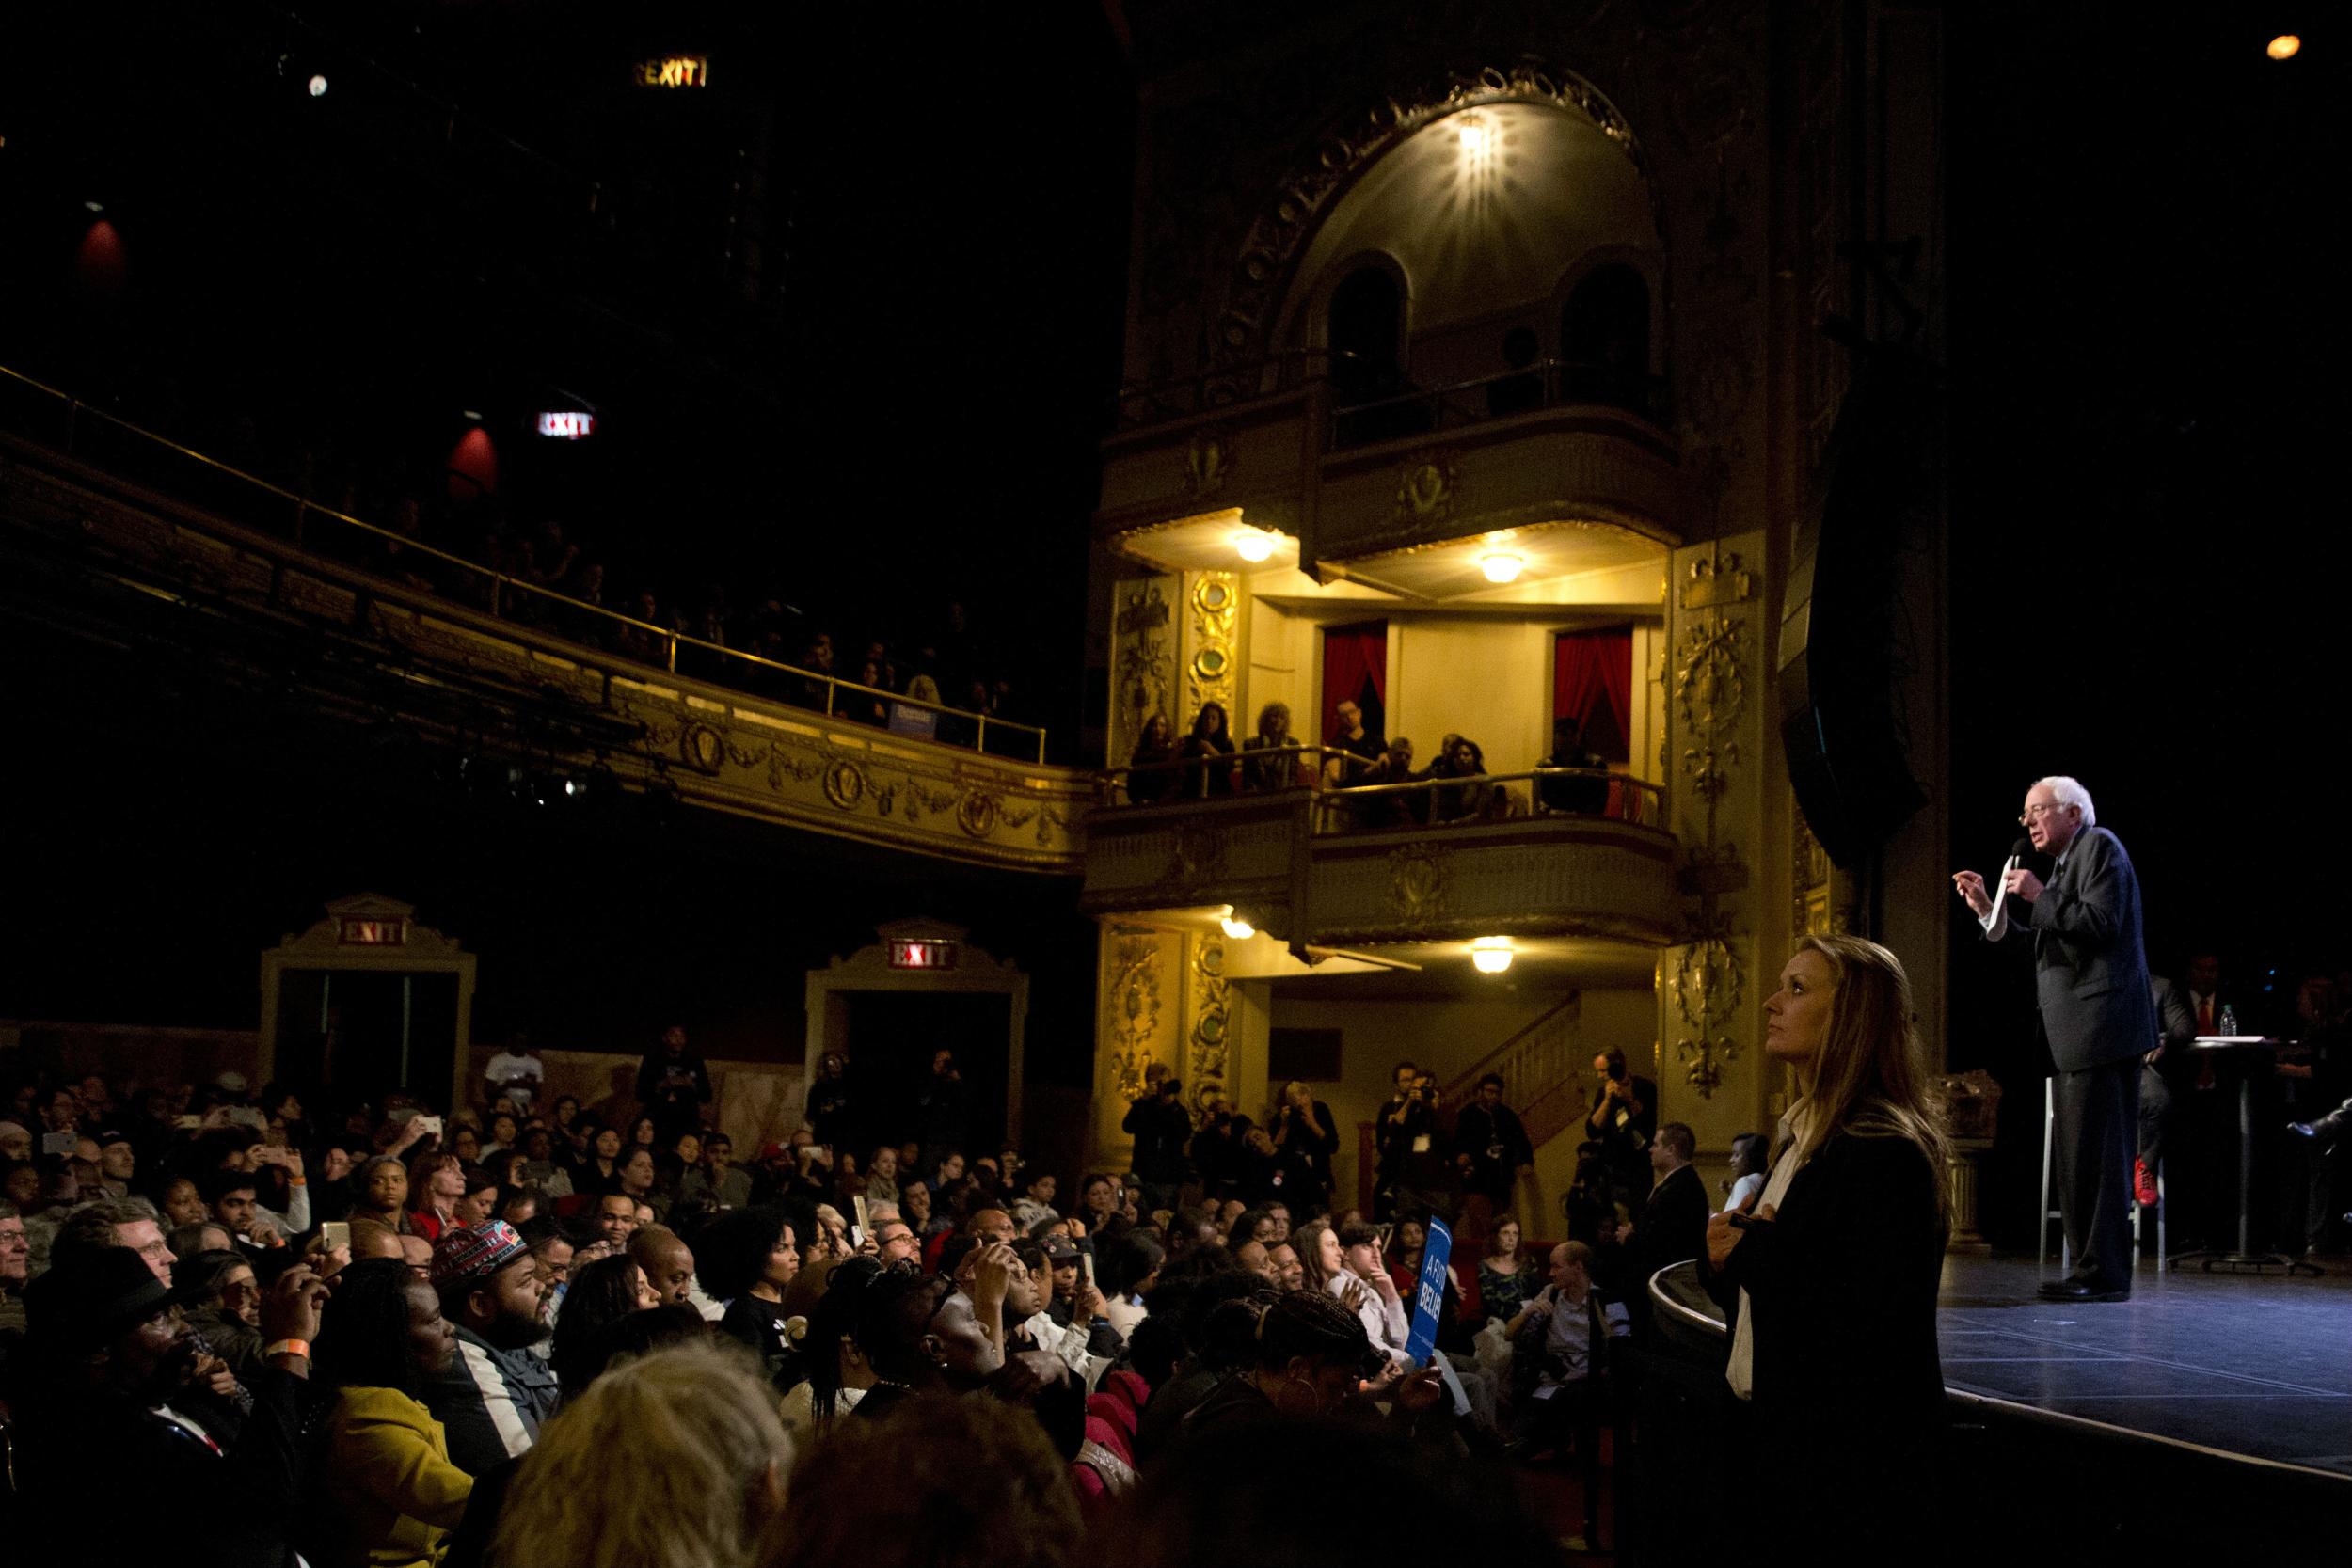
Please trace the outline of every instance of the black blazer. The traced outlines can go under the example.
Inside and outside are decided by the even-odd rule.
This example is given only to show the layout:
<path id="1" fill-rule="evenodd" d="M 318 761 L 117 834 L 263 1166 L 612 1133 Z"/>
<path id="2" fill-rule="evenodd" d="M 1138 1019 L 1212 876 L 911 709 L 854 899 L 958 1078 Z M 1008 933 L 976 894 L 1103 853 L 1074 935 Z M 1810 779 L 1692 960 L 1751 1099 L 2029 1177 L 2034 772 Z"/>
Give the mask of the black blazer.
<path id="1" fill-rule="evenodd" d="M 1706 1231 L 1710 1212 L 1705 1182 L 1694 1166 L 1686 1165 L 1669 1175 L 1654 1188 L 1635 1226 L 1633 1247 L 1640 1275 L 1639 1292 L 1645 1303 L 1649 1277 L 1661 1268 L 1704 1254 Z"/>
<path id="2" fill-rule="evenodd" d="M 1792 1180 L 1773 1220 L 1750 1225 L 1719 1273 L 1724 1283 L 1746 1290 L 1753 1317 L 1753 1400 L 1768 1452 L 1802 1454 L 1804 1467 L 1820 1477 L 1838 1477 L 1837 1491 L 1850 1496 L 1856 1477 L 1893 1475 L 1920 1460 L 1941 1423 L 1944 1399 L 1935 1310 L 1947 1232 L 1937 1206 L 1939 1177 L 1919 1147 L 1906 1138 L 1843 1134 L 1831 1137 Z"/>

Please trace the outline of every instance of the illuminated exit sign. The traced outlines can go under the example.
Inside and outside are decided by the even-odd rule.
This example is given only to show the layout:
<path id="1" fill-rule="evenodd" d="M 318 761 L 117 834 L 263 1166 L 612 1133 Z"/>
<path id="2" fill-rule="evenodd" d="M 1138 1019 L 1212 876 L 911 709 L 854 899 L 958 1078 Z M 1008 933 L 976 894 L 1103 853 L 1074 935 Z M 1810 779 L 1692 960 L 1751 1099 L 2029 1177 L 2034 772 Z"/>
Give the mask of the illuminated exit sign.
<path id="1" fill-rule="evenodd" d="M 659 57 L 639 62 L 633 67 L 634 79 L 639 87 L 666 88 L 707 87 L 708 84 L 708 68 L 707 56 L 697 55 Z"/>
<path id="2" fill-rule="evenodd" d="M 405 919 L 345 917 L 340 921 L 339 941 L 342 945 L 373 946 L 405 946 L 406 924 Z"/>
<path id="3" fill-rule="evenodd" d="M 545 411 L 538 414 L 536 428 L 541 436 L 576 440 L 594 435 L 596 421 L 593 413 L 574 411 Z"/>
<path id="4" fill-rule="evenodd" d="M 958 944 L 950 941 L 892 939 L 888 945 L 888 965 L 895 969 L 937 971 L 954 969 L 957 963 Z"/>

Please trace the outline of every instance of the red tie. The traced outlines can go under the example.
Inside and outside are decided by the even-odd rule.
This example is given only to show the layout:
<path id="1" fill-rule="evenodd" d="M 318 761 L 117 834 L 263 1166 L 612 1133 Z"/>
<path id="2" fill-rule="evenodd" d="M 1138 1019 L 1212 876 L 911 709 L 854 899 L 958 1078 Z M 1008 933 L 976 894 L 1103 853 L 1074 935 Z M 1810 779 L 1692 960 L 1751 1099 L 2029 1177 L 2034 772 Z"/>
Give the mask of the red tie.
<path id="1" fill-rule="evenodd" d="M 2213 1033 L 2212 999 L 2208 997 L 2200 1003 L 2199 1017 L 2199 1033 L 2206 1035 Z"/>

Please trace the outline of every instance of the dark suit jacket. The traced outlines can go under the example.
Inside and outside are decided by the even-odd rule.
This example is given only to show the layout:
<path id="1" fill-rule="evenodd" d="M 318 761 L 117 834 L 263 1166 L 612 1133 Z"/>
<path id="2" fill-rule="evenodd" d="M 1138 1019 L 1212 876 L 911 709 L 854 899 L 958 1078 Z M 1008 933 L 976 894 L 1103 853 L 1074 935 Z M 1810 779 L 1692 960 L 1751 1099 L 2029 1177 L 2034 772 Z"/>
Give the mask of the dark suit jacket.
<path id="1" fill-rule="evenodd" d="M 2166 1051 L 2165 1065 L 2169 1067 L 2183 1054 L 2197 1034 L 2196 1019 L 2189 1006 L 2186 991 L 2164 977 L 2151 977 L 2152 998 L 2158 1022 L 2157 1044 Z"/>
<path id="2" fill-rule="evenodd" d="M 1632 1242 L 1640 1275 L 1639 1292 L 1646 1300 L 1648 1279 L 1658 1271 L 1672 1263 L 1698 1257 L 1705 1249 L 1706 1232 L 1710 1211 L 1705 1185 L 1695 1167 L 1687 1165 L 1667 1176 L 1653 1190 L 1637 1222 Z"/>
<path id="3" fill-rule="evenodd" d="M 2129 857 L 2112 832 L 2092 826 L 2078 832 L 2052 880 L 2031 904 L 2013 898 L 2004 903 L 2005 942 L 2030 947 L 2034 957 L 2040 1014 L 2054 1060 L 2060 1071 L 2077 1071 L 2147 1053 L 2157 1035 L 2157 1020 L 2143 950 L 2140 894 Z"/>

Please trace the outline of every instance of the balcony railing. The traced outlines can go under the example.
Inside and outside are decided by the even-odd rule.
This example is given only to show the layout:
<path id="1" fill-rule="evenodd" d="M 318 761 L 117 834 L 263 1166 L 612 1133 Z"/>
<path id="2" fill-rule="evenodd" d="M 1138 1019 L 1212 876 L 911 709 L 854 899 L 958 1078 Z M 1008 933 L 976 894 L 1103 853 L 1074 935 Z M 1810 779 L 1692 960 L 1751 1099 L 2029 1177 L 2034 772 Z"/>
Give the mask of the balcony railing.
<path id="1" fill-rule="evenodd" d="M 1227 367 L 1200 374 L 1121 388 L 1117 396 L 1116 425 L 1121 431 L 1175 421 L 1264 398 L 1294 392 L 1328 378 L 1328 367 L 1356 360 L 1358 356 L 1345 350 L 1305 349 L 1238 366 Z"/>
<path id="2" fill-rule="evenodd" d="M 1304 786 L 1315 788 L 1313 831 L 1317 835 L 1427 829 L 1531 816 L 1581 816 L 1658 828 L 1665 822 L 1665 800 L 1661 785 L 1603 768 L 1540 767 L 1504 774 L 1433 775 L 1395 783 L 1332 786 L 1324 772 L 1335 767 L 1345 776 L 1373 766 L 1356 753 L 1329 746 L 1300 746 L 1188 757 L 1108 769 L 1100 776 L 1102 805 L 1169 805 Z M 1152 781 L 1139 797 L 1134 785 L 1137 779 Z"/>
<path id="3" fill-rule="evenodd" d="M 1045 729 L 866 686 L 693 637 L 503 573 L 390 530 L 346 515 L 151 432 L 1 365 L 0 387 L 8 423 L 28 438 L 294 543 L 304 550 L 394 578 L 421 574 L 431 592 L 506 620 L 565 629 L 572 638 L 674 673 L 684 673 L 850 721 L 874 722 L 855 711 L 869 703 L 883 715 L 880 729 L 994 754 L 1044 762 Z M 679 671 L 680 655 L 703 670 Z"/>
<path id="4" fill-rule="evenodd" d="M 1671 410 L 1664 378 L 1629 372 L 1606 364 L 1552 358 L 1486 377 L 1371 400 L 1348 399 L 1334 406 L 1327 444 L 1334 451 L 1450 430 L 1516 415 L 1560 407 L 1595 406 L 1622 409 L 1663 429 L 1670 423 Z"/>

